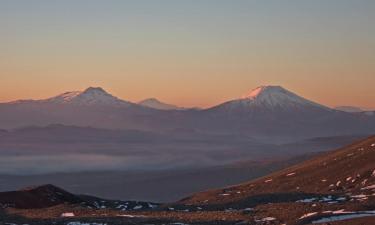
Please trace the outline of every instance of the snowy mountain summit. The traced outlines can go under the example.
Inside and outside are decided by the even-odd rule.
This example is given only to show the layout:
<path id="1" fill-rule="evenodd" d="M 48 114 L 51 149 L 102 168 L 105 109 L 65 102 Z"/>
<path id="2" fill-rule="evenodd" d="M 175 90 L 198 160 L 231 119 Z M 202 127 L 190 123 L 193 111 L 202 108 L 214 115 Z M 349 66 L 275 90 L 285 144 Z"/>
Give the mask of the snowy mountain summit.
<path id="1" fill-rule="evenodd" d="M 300 96 L 280 86 L 261 86 L 254 89 L 249 93 L 241 97 L 241 98 L 226 102 L 214 108 L 224 108 L 230 111 L 236 110 L 247 111 L 261 110 L 262 111 L 267 110 L 278 111 L 276 110 L 285 111 L 306 109 L 331 110 L 327 107 L 311 101 Z"/>
<path id="2" fill-rule="evenodd" d="M 45 102 L 58 104 L 62 104 L 85 105 L 127 105 L 131 103 L 120 99 L 110 94 L 100 87 L 90 87 L 83 91 L 78 91 L 66 92 L 60 95 L 44 100 L 43 101 Z"/>
<path id="3" fill-rule="evenodd" d="M 278 107 L 285 108 L 283 107 L 306 106 L 311 106 L 315 107 L 326 108 L 326 107 L 319 104 L 311 101 L 299 96 L 292 92 L 287 90 L 280 86 L 261 86 L 251 91 L 249 94 L 242 97 L 242 100 L 249 103 L 249 104 L 271 108 Z"/>

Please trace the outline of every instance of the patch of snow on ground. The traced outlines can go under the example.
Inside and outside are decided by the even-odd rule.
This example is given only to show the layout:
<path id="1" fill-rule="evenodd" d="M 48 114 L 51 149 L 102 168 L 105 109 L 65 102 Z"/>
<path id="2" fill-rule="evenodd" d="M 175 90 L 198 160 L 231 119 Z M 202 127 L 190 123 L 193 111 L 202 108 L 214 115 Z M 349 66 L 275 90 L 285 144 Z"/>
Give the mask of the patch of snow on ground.
<path id="1" fill-rule="evenodd" d="M 303 215 L 298 219 L 303 219 L 308 217 L 313 216 L 317 214 L 317 212 L 310 212 L 312 213 L 308 213 Z"/>
<path id="2" fill-rule="evenodd" d="M 118 209 L 127 209 L 127 205 L 121 204 L 116 207 Z"/>
<path id="3" fill-rule="evenodd" d="M 365 198 L 368 196 L 364 194 L 360 194 L 358 195 L 353 195 L 350 197 L 355 198 Z"/>
<path id="4" fill-rule="evenodd" d="M 313 202 L 314 201 L 318 199 L 316 198 L 307 198 L 309 199 L 305 199 L 296 201 L 296 202 L 309 203 Z"/>
<path id="5" fill-rule="evenodd" d="M 75 216 L 74 213 L 70 212 L 65 212 L 67 213 L 63 213 L 62 212 L 61 217 L 74 217 Z"/>
<path id="6" fill-rule="evenodd" d="M 335 200 L 337 201 L 346 201 L 348 199 L 345 197 L 340 197 Z"/>
<path id="7" fill-rule="evenodd" d="M 326 196 L 328 197 L 324 197 L 319 201 L 322 202 L 332 201 L 332 196 Z"/>
<path id="8" fill-rule="evenodd" d="M 337 202 L 347 201 L 348 199 L 348 197 L 342 196 L 335 196 L 330 195 L 326 196 L 316 197 L 308 198 L 295 201 L 297 202 L 304 203 L 321 202 L 325 202 L 330 204 L 339 203 Z"/>
<path id="9" fill-rule="evenodd" d="M 341 209 L 339 210 L 333 211 L 332 214 L 350 214 L 355 213 L 350 211 L 345 211 L 345 209 Z"/>
<path id="10" fill-rule="evenodd" d="M 272 179 L 267 179 L 269 180 L 265 180 L 265 183 L 272 182 Z"/>
<path id="11" fill-rule="evenodd" d="M 290 173 L 285 176 L 292 176 L 296 174 L 295 172 L 291 173 Z"/>
<path id="12" fill-rule="evenodd" d="M 74 222 L 70 222 L 66 224 L 68 225 L 108 225 L 105 223 L 84 223 L 76 221 Z"/>
<path id="13" fill-rule="evenodd" d="M 138 205 L 136 206 L 132 209 L 137 210 L 143 208 L 143 206 L 142 205 Z"/>
<path id="14" fill-rule="evenodd" d="M 361 188 L 361 190 L 366 190 L 375 189 L 375 184 L 373 185 L 372 185 L 365 187 Z"/>
<path id="15" fill-rule="evenodd" d="M 326 203 L 330 204 L 335 204 L 339 202 L 337 201 L 330 201 Z"/>
<path id="16" fill-rule="evenodd" d="M 375 209 L 374 211 L 370 211 L 356 212 L 355 213 L 351 212 L 351 214 L 342 215 L 338 215 L 334 216 L 324 217 L 320 219 L 312 221 L 312 224 L 326 223 L 329 222 L 339 221 L 356 218 L 366 217 L 371 216 L 375 216 Z"/>
<path id="17" fill-rule="evenodd" d="M 266 217 L 264 218 L 263 218 L 260 220 L 258 220 L 264 222 L 267 221 L 273 221 L 277 219 L 273 217 Z"/>
<path id="18" fill-rule="evenodd" d="M 124 214 L 120 214 L 116 216 L 120 217 L 133 218 L 140 218 L 147 217 L 142 215 L 138 215 Z"/>

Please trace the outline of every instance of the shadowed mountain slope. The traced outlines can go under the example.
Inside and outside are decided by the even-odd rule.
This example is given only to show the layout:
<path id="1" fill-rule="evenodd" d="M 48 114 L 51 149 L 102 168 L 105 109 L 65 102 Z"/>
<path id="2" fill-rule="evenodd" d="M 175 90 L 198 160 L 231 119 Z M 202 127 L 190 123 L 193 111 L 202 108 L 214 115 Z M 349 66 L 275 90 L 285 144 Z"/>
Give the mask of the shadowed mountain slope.
<path id="1" fill-rule="evenodd" d="M 251 196 L 280 193 L 289 193 L 291 192 L 300 193 L 330 194 L 351 192 L 349 193 L 361 192 L 361 189 L 369 185 L 375 184 L 375 135 L 364 140 L 334 151 L 326 153 L 307 161 L 250 182 L 222 189 L 199 193 L 181 201 L 184 204 L 203 204 L 208 206 L 229 203 L 235 204 Z M 233 193 L 224 196 L 223 193 Z"/>

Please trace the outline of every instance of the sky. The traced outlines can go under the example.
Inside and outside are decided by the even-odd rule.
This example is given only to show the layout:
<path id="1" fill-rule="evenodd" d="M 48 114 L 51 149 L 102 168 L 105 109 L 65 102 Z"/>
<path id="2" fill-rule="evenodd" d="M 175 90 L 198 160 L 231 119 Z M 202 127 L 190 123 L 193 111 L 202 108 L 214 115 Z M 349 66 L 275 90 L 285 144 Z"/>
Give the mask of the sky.
<path id="1" fill-rule="evenodd" d="M 22 99 L 37 99 L 50 97 L 66 91 L 81 90 L 91 86 L 100 86 L 118 97 L 135 102 L 152 96 L 166 102 L 188 107 L 193 106 L 206 107 L 241 96 L 260 85 L 280 85 L 307 98 L 329 106 L 348 105 L 375 108 L 375 1 L 371 0 L 296 0 L 238 1 L 218 0 L 139 0 L 135 1 L 117 0 L 0 0 L 0 102 Z"/>

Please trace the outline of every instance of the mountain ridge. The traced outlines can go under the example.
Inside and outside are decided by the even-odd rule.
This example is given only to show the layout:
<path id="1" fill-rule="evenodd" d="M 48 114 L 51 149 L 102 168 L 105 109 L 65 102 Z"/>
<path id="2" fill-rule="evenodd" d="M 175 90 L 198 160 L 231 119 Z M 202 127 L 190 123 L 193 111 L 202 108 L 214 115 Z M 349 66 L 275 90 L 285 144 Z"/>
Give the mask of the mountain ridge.
<path id="1" fill-rule="evenodd" d="M 359 107 L 353 106 L 338 106 L 333 109 L 346 112 L 354 113 L 357 113 L 366 111 L 366 110 Z"/>
<path id="2" fill-rule="evenodd" d="M 148 107 L 161 110 L 180 110 L 184 109 L 184 108 L 171 104 L 166 103 L 162 102 L 159 100 L 155 98 L 149 98 L 142 100 L 137 103 L 137 104 Z"/>
<path id="3" fill-rule="evenodd" d="M 348 113 L 335 110 L 303 98 L 279 86 L 260 86 L 245 97 L 222 103 L 208 109 L 192 110 L 161 110 L 122 100 L 108 93 L 101 88 L 89 88 L 82 92 L 66 92 L 62 94 L 48 99 L 19 101 L 15 103 L 0 103 L 0 128 L 11 129 L 19 127 L 37 125 L 44 126 L 58 123 L 67 125 L 88 126 L 111 129 L 133 129 L 149 131 L 168 132 L 175 130 L 197 130 L 210 133 L 241 133 L 258 138 L 275 138 L 282 139 L 310 138 L 315 136 L 356 135 L 365 135 L 375 132 L 375 117 L 361 114 Z"/>

